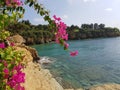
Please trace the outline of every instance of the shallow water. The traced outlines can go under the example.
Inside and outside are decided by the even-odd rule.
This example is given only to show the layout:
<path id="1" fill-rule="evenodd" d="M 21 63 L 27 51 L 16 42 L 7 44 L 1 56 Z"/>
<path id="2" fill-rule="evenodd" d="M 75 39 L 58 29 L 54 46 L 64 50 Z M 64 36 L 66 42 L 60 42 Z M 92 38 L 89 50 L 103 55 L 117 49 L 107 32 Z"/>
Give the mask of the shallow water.
<path id="1" fill-rule="evenodd" d="M 77 50 L 79 51 L 79 55 L 75 57 L 71 57 L 68 52 L 69 51 L 64 51 L 61 46 L 58 45 L 53 43 L 51 44 L 47 44 L 35 45 L 33 46 L 38 52 L 40 56 L 48 56 L 52 58 L 55 58 L 55 62 L 44 67 L 47 68 L 48 68 L 61 85 L 66 88 L 71 87 L 77 88 L 80 87 L 84 87 L 86 88 L 92 85 L 107 83 L 120 83 L 120 37 L 116 37 L 118 38 L 111 38 L 99 39 L 81 40 L 69 41 L 70 47 L 69 49 L 72 51 L 73 50 Z"/>

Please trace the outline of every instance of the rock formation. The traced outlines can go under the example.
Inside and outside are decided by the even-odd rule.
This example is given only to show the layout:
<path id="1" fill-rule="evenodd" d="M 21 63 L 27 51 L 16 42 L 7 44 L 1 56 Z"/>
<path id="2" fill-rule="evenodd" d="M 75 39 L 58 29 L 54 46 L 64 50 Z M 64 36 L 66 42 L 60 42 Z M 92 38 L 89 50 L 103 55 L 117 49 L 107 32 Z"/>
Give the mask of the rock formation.
<path id="1" fill-rule="evenodd" d="M 18 34 L 16 35 L 15 35 L 11 37 L 10 38 L 11 42 L 12 41 L 17 45 L 21 45 L 25 43 L 25 39 L 20 35 Z"/>
<path id="2" fill-rule="evenodd" d="M 36 50 L 30 47 L 24 45 L 23 42 L 24 44 L 24 40 L 21 36 L 17 35 L 18 36 L 14 36 L 14 38 L 12 38 L 16 43 L 14 47 L 16 50 L 21 51 L 22 51 L 24 56 L 23 58 L 23 62 L 26 64 L 24 70 L 23 68 L 23 72 L 24 72 L 26 76 L 25 77 L 25 83 L 23 85 L 25 88 L 25 90 L 120 90 L 120 84 L 107 84 L 95 86 L 93 86 L 88 89 L 81 89 L 83 88 L 77 89 L 63 89 L 63 87 L 54 79 L 49 71 L 50 70 L 44 69 L 43 69 L 39 63 L 35 62 L 32 62 L 35 60 L 36 61 L 40 59 L 38 55 Z"/>

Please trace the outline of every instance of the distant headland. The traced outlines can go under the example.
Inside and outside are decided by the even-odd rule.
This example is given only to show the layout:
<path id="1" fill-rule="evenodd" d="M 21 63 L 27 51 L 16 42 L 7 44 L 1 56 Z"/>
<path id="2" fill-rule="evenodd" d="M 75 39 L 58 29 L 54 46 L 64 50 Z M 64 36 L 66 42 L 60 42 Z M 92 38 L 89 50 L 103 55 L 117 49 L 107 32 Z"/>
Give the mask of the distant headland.
<path id="1" fill-rule="evenodd" d="M 15 34 L 19 34 L 26 40 L 26 44 L 29 45 L 37 44 L 48 43 L 52 41 L 54 41 L 54 36 L 52 32 L 52 29 L 51 31 L 49 25 L 41 25 L 43 24 L 36 25 L 32 25 L 29 20 L 23 20 L 17 23 L 11 24 L 7 27 L 6 26 L 7 30 L 9 30 L 13 35 Z M 67 36 L 69 36 L 69 40 L 75 40 L 86 39 L 108 37 L 115 37 L 120 36 L 120 32 L 118 28 L 114 27 L 115 28 L 111 27 L 106 27 L 105 24 L 92 23 L 90 24 L 82 24 L 80 27 L 76 25 L 72 25 L 67 27 L 67 31 L 69 35 Z"/>

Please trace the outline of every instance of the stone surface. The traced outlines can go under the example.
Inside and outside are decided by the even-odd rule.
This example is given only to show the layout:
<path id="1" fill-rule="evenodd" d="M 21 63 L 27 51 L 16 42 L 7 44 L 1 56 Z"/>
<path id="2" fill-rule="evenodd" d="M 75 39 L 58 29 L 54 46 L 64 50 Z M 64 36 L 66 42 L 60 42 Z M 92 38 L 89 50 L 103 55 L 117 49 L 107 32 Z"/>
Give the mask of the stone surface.
<path id="1" fill-rule="evenodd" d="M 23 60 L 22 62 L 27 63 L 34 60 L 33 59 L 33 58 L 30 52 L 25 48 L 20 47 L 18 46 L 14 46 L 14 48 L 17 52 L 18 51 L 22 52 Z"/>
<path id="2" fill-rule="evenodd" d="M 49 71 L 50 70 L 40 68 L 39 64 L 36 64 L 32 62 L 29 62 L 25 69 L 22 71 L 24 71 L 26 75 L 25 79 L 26 77 L 26 81 L 23 85 L 25 88 L 25 90 L 63 90 L 62 86 L 60 86 L 60 85 L 52 76 Z"/>
<path id="3" fill-rule="evenodd" d="M 12 40 L 16 45 L 20 45 L 25 43 L 25 39 L 20 35 L 19 34 L 15 35 L 9 38 L 11 38 L 11 42 Z"/>
<path id="4" fill-rule="evenodd" d="M 29 51 L 27 45 L 26 47 L 24 46 L 25 47 L 21 46 L 14 46 L 14 49 L 18 51 L 22 51 L 24 56 L 23 59 L 23 60 L 26 64 L 25 69 L 24 67 L 23 71 L 25 74 L 25 83 L 23 83 L 23 85 L 25 88 L 25 90 L 63 90 L 62 86 L 53 78 L 49 71 L 50 70 L 44 69 L 42 69 L 39 63 L 37 63 L 33 62 L 33 58 L 34 60 L 32 53 L 34 53 Z"/>
<path id="5" fill-rule="evenodd" d="M 18 45 L 18 47 L 24 48 L 28 50 L 31 54 L 33 58 L 33 60 L 37 62 L 39 59 L 40 61 L 40 58 L 36 50 L 36 49 L 33 48 L 25 45 Z"/>
<path id="6" fill-rule="evenodd" d="M 88 89 L 81 89 L 83 88 L 77 89 L 63 89 L 63 88 L 52 76 L 49 71 L 50 70 L 44 69 L 42 69 L 39 63 L 33 63 L 33 59 L 34 59 L 33 57 L 37 55 L 32 55 L 32 51 L 33 53 L 32 49 L 31 52 L 29 51 L 28 46 L 21 46 L 17 45 L 19 46 L 14 46 L 14 49 L 18 51 L 22 51 L 24 56 L 23 59 L 24 62 L 27 63 L 25 68 L 24 68 L 23 72 L 25 72 L 26 76 L 25 75 L 25 80 L 26 80 L 24 84 L 23 85 L 25 88 L 25 90 L 120 90 L 120 84 L 107 84 L 95 86 L 93 86 Z"/>

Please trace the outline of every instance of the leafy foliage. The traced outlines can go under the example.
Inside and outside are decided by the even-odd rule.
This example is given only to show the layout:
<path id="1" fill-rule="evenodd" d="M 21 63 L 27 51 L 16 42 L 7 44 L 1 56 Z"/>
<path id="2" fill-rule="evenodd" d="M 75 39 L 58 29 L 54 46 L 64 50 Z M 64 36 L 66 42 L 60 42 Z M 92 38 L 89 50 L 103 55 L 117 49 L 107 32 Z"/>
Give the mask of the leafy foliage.
<path id="1" fill-rule="evenodd" d="M 77 26 L 71 25 L 73 26 L 68 27 L 67 30 L 69 35 L 69 39 L 73 40 L 76 39 L 86 39 L 93 38 L 108 37 L 113 37 L 120 36 L 120 32 L 118 28 L 105 27 L 105 24 L 99 24 L 99 26 L 96 22 L 95 24 L 83 24 L 82 23 L 81 28 Z"/>

